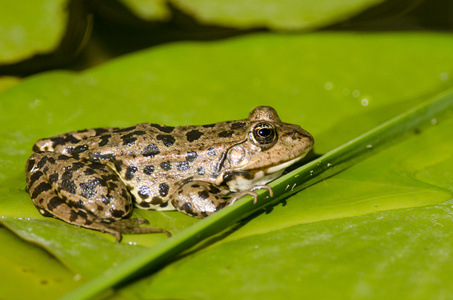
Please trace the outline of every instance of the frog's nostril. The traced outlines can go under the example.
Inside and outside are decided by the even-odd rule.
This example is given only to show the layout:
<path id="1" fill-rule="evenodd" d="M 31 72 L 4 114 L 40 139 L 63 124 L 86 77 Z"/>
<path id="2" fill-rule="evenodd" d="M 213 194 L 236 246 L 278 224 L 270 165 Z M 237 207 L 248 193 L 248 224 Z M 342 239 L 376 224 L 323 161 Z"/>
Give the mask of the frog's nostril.
<path id="1" fill-rule="evenodd" d="M 295 131 L 291 133 L 290 132 L 290 137 L 294 140 L 300 139 L 301 138 L 301 134 L 299 132 Z"/>

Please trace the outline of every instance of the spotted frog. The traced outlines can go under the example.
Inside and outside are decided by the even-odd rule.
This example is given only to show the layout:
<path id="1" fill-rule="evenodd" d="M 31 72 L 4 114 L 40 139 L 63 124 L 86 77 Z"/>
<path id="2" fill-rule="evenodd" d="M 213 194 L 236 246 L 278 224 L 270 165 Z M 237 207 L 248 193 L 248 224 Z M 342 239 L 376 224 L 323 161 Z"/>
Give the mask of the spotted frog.
<path id="1" fill-rule="evenodd" d="M 34 152 L 26 163 L 26 179 L 28 191 L 35 205 L 42 215 L 55 217 L 71 224 L 112 234 L 120 242 L 122 234 L 158 232 L 171 234 L 163 229 L 139 227 L 149 222 L 140 218 L 128 219 L 134 205 L 141 209 L 165 211 L 176 210 L 194 217 L 203 218 L 232 203 L 246 194 L 257 195 L 252 191 L 258 188 L 269 188 L 265 184 L 281 175 L 285 168 L 303 158 L 312 147 L 314 141 L 311 135 L 299 126 L 281 122 L 275 110 L 267 106 L 259 106 L 251 112 L 248 119 L 222 122 L 207 125 L 174 127 L 145 123 L 123 129 L 115 128 L 101 128 L 78 131 L 40 140 L 33 147 Z M 227 194 L 237 194 L 228 199 Z"/>

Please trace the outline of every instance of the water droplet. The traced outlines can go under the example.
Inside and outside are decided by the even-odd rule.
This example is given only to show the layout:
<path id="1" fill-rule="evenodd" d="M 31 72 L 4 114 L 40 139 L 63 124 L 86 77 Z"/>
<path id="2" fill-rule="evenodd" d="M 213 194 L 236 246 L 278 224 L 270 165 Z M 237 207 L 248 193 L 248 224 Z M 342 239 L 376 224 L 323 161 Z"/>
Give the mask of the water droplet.
<path id="1" fill-rule="evenodd" d="M 324 86 L 325 89 L 329 91 L 333 89 L 333 84 L 330 82 L 326 82 Z"/>
<path id="2" fill-rule="evenodd" d="M 356 90 L 355 89 L 352 93 L 353 97 L 359 97 L 360 95 L 360 91 Z"/>
<path id="3" fill-rule="evenodd" d="M 434 117 L 431 121 L 432 126 L 433 125 L 436 125 L 437 123 L 437 119 L 435 118 Z"/>
<path id="4" fill-rule="evenodd" d="M 373 145 L 369 144 L 365 146 L 367 147 L 366 148 L 370 149 L 373 148 Z"/>
<path id="5" fill-rule="evenodd" d="M 361 101 L 361 105 L 364 106 L 368 106 L 369 102 L 367 98 L 363 98 Z"/>

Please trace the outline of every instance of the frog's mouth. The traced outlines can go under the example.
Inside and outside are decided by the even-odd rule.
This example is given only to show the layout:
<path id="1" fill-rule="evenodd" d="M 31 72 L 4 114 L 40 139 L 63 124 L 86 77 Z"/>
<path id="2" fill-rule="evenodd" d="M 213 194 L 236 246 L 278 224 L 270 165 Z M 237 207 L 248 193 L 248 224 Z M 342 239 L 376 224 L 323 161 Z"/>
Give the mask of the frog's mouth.
<path id="1" fill-rule="evenodd" d="M 270 167 L 267 169 L 266 174 L 271 174 L 282 171 L 288 167 L 292 165 L 305 157 L 307 153 L 305 153 L 300 156 L 288 161 L 278 165 Z"/>
<path id="2" fill-rule="evenodd" d="M 266 184 L 271 181 L 281 176 L 284 170 L 291 165 L 302 159 L 308 153 L 304 153 L 304 154 L 295 158 L 285 162 L 278 165 L 273 166 L 263 170 L 255 171 L 249 171 L 243 172 L 231 173 L 223 177 L 223 178 L 231 191 L 236 192 L 247 190 L 256 185 L 261 185 Z"/>

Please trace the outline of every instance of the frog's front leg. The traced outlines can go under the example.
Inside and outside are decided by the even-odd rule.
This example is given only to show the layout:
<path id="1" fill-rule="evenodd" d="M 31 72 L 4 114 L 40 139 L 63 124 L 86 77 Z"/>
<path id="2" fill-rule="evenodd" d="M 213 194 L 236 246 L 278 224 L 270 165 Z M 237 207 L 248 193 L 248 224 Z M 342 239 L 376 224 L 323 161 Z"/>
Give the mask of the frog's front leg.
<path id="1" fill-rule="evenodd" d="M 71 224 L 113 234 L 119 242 L 123 233 L 137 233 L 160 232 L 169 233 L 162 229 L 142 228 L 138 226 L 148 221 L 140 219 L 121 220 L 129 215 L 132 209 L 132 197 L 124 184 L 112 170 L 106 165 L 99 163 L 87 161 L 81 161 L 76 158 L 52 152 L 36 152 L 27 160 L 26 169 L 27 188 L 35 205 L 43 216 L 53 216 Z"/>
<path id="2" fill-rule="evenodd" d="M 228 202 L 222 197 L 229 192 L 221 189 L 212 183 L 201 181 L 193 181 L 184 184 L 173 193 L 171 197 L 171 203 L 177 210 L 185 214 L 198 218 L 203 218 L 217 211 L 225 206 Z"/>

